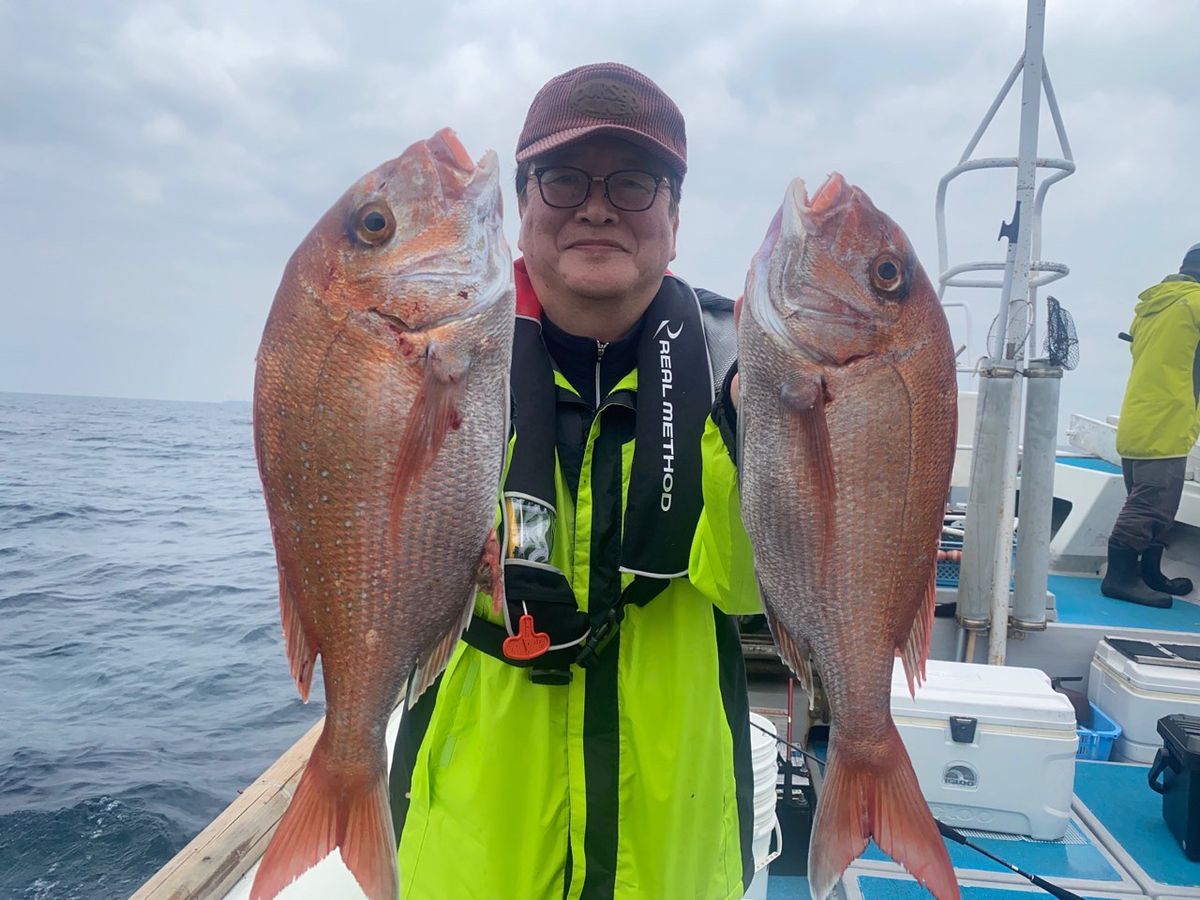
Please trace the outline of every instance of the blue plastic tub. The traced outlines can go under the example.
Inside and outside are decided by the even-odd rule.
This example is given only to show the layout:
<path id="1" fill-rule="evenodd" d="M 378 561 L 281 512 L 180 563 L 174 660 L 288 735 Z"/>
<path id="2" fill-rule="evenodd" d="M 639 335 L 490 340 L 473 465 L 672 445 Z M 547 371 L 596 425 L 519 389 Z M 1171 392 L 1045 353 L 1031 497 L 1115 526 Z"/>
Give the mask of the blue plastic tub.
<path id="1" fill-rule="evenodd" d="M 1115 741 L 1121 734 L 1122 728 L 1093 703 L 1089 701 L 1093 716 L 1092 728 L 1077 727 L 1079 742 L 1076 757 L 1080 759 L 1103 761 L 1108 761 Z"/>

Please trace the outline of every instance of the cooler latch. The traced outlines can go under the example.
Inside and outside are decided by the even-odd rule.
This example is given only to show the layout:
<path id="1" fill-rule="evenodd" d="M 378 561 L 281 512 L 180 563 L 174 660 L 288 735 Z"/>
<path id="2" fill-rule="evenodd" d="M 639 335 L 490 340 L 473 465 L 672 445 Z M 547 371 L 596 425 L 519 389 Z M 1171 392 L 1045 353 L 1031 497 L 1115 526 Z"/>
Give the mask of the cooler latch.
<path id="1" fill-rule="evenodd" d="M 973 717 L 959 716 L 950 716 L 949 721 L 952 740 L 956 743 L 974 743 L 977 719 Z"/>

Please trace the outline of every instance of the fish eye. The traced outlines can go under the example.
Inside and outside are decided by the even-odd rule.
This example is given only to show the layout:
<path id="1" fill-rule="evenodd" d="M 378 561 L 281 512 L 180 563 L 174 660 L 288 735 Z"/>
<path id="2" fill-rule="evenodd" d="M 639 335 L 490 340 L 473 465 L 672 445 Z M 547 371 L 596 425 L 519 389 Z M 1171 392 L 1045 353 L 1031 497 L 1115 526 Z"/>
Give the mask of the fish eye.
<path id="1" fill-rule="evenodd" d="M 380 200 L 374 200 L 365 204 L 356 211 L 352 220 L 352 232 L 354 237 L 362 243 L 373 246 L 379 245 L 390 239 L 395 232 L 396 224 L 391 209 Z"/>
<path id="2" fill-rule="evenodd" d="M 901 260 L 891 252 L 885 252 L 876 257 L 870 264 L 870 280 L 872 285 L 876 290 L 889 294 L 895 294 L 901 292 L 905 285 L 905 268 Z"/>

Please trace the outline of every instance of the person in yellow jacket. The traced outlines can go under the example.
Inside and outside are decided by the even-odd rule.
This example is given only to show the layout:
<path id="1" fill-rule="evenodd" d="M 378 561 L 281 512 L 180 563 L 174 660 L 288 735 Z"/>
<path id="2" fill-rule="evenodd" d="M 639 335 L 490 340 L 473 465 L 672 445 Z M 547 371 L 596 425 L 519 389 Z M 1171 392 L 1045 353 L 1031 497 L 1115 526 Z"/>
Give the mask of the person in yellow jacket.
<path id="1" fill-rule="evenodd" d="M 1200 242 L 1188 249 L 1178 273 L 1141 292 L 1130 331 L 1133 362 L 1117 430 L 1117 449 L 1122 458 L 1124 478 L 1128 495 L 1108 541 L 1108 569 L 1100 589 L 1106 596 L 1162 609 L 1171 605 L 1171 595 L 1186 595 L 1194 589 L 1190 578 L 1165 578 L 1160 569 L 1166 539 L 1181 499 L 1187 457 L 1200 432 Z"/>
<path id="2" fill-rule="evenodd" d="M 512 375 L 514 429 L 498 515 L 507 597 L 498 616 L 481 596 L 472 621 L 442 677 L 402 719 L 389 779 L 404 900 L 539 900 L 627 898 L 729 900 L 742 896 L 752 876 L 753 791 L 745 672 L 734 615 L 760 611 L 749 544 L 738 515 L 734 439 L 732 303 L 670 274 L 686 160 L 685 122 L 674 102 L 646 76 L 621 64 L 603 63 L 576 68 L 549 81 L 533 100 L 516 149 L 521 258 L 516 262 L 517 318 Z"/>

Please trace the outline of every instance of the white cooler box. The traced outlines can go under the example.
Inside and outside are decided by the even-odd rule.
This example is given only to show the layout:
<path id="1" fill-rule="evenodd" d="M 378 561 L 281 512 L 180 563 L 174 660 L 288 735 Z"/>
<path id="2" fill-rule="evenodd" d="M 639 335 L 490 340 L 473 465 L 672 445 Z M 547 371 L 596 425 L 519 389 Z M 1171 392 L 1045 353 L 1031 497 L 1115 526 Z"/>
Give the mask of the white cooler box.
<path id="1" fill-rule="evenodd" d="M 1026 835 L 1039 840 L 1056 840 L 1064 835 L 1070 812 L 1078 737 L 1073 707 L 1065 696 L 1052 690 L 1048 675 L 1036 669 L 956 663 L 930 659 L 927 663 L 926 680 L 911 699 L 900 661 L 896 660 L 891 691 L 891 712 L 916 771 L 923 794 L 935 816 L 957 827 Z"/>
<path id="2" fill-rule="evenodd" d="M 1187 657 L 1200 657 L 1200 646 L 1183 643 L 1140 641 L 1106 636 L 1098 644 L 1089 670 L 1088 698 L 1123 729 L 1114 746 L 1114 757 L 1124 761 L 1151 764 L 1163 742 L 1155 727 L 1161 717 L 1174 713 L 1183 713 L 1200 716 L 1200 662 Z"/>

